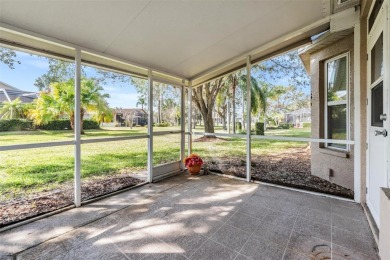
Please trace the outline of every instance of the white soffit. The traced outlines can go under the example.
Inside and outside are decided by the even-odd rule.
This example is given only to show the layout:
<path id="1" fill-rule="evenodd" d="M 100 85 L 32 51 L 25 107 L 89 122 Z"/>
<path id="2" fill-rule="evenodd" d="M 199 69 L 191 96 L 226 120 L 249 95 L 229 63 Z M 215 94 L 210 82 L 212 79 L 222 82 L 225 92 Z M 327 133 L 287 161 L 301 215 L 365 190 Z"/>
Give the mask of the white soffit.
<path id="1" fill-rule="evenodd" d="M 245 54 L 258 47 L 264 45 L 317 21 L 328 15 L 329 0 L 281 0 L 201 1 L 189 1 L 173 0 L 169 1 L 149 0 L 121 1 L 117 0 L 95 1 L 80 0 L 76 1 L 54 0 L 37 0 L 33 1 L 21 0 L 0 0 L 0 22 L 88 49 L 100 53 L 173 74 L 188 79 L 202 75 L 206 71 L 238 56 Z M 9 37 L 4 31 L 0 31 L 0 39 Z M 19 43 L 15 40 L 24 40 L 14 37 L 14 42 Z"/>

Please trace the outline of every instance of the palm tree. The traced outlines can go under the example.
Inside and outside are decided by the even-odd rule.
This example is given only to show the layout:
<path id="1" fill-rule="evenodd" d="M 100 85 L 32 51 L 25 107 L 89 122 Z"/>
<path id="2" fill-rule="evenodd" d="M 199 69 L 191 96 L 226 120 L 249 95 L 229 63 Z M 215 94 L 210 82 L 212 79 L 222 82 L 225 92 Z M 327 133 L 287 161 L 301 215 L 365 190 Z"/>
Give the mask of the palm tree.
<path id="1" fill-rule="evenodd" d="M 0 106 L 0 114 L 2 119 L 12 119 L 25 118 L 25 107 L 20 98 L 19 97 L 11 101 L 6 101 L 1 105 Z"/>
<path id="2" fill-rule="evenodd" d="M 137 105 L 141 105 L 141 109 L 144 110 L 144 106 L 146 103 L 146 97 L 144 95 L 140 95 L 142 96 L 138 97 L 138 102 L 136 104 L 137 108 L 139 106 Z"/>
<path id="3" fill-rule="evenodd" d="M 216 97 L 216 99 L 215 106 L 216 104 L 215 110 L 217 114 L 221 117 L 222 121 L 223 129 L 226 130 L 227 130 L 227 113 L 228 115 L 227 106 L 228 108 L 227 103 L 229 99 L 229 94 L 227 86 L 223 86 L 219 91 Z"/>
<path id="4" fill-rule="evenodd" d="M 265 114 L 266 109 L 267 105 L 267 98 L 266 94 L 262 88 L 254 77 L 251 77 L 251 113 L 254 114 L 259 114 L 262 112 Z M 245 104 L 244 106 L 247 89 L 247 79 L 246 75 L 241 75 L 238 82 L 238 87 L 241 89 L 243 98 L 242 104 L 243 110 L 243 127 L 244 125 L 244 118 Z M 250 126 L 248 126 L 248 129 L 250 129 Z"/>
<path id="5" fill-rule="evenodd" d="M 287 89 L 282 86 L 272 86 L 269 84 L 262 82 L 259 83 L 263 86 L 261 86 L 261 89 L 265 97 L 265 100 L 275 100 L 279 98 L 282 94 L 286 93 Z M 267 113 L 268 107 L 267 103 L 264 107 L 264 113 L 263 111 L 264 119 L 264 129 L 266 129 L 267 121 Z"/>
<path id="6" fill-rule="evenodd" d="M 75 103 L 74 80 L 72 79 L 65 82 L 58 82 L 50 84 L 49 91 L 41 92 L 36 102 L 35 108 L 29 111 L 29 117 L 33 119 L 35 124 L 39 125 L 42 124 L 46 124 L 50 121 L 58 118 L 61 116 L 69 117 L 71 126 L 74 131 L 75 109 L 74 111 Z M 81 94 L 80 98 L 81 102 L 80 116 L 81 122 L 81 131 L 83 134 L 83 120 L 85 112 L 94 112 L 98 114 L 106 113 L 107 115 L 111 111 L 106 100 L 110 96 L 107 94 L 101 94 L 103 88 L 99 86 L 91 79 L 83 79 L 81 82 Z"/>

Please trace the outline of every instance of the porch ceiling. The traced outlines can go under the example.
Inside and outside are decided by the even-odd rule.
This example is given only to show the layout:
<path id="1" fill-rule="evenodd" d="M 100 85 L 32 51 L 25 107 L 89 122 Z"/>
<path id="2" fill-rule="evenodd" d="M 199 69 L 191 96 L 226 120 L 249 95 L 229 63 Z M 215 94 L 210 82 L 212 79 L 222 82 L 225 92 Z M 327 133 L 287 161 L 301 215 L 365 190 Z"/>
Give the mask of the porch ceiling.
<path id="1" fill-rule="evenodd" d="M 315 22 L 328 15 L 330 5 L 329 0 L 272 0 L 252 1 L 248 0 L 236 1 L 159 1 L 155 0 L 143 1 L 88 1 L 84 0 L 74 1 L 54 0 L 50 1 L 42 0 L 33 1 L 13 0 L 0 0 L 0 22 L 84 47 L 93 50 L 177 75 L 184 78 L 191 79 L 216 66 L 299 29 Z"/>

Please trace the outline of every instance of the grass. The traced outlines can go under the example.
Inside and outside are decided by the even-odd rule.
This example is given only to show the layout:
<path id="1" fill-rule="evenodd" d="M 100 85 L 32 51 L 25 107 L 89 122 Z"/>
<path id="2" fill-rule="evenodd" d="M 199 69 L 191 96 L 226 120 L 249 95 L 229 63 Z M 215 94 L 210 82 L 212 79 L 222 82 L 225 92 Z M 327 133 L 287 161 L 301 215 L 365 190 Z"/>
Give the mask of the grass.
<path id="1" fill-rule="evenodd" d="M 73 181 L 74 157 L 74 146 L 65 146 L 20 150 L 0 152 L 0 202 L 5 202 L 13 198 L 18 198 L 27 195 L 58 188 Z M 109 175 L 121 172 L 134 172 L 146 170 L 147 160 L 147 139 L 129 140 L 87 144 L 82 144 L 82 181 L 95 176 Z M 198 153 L 206 159 L 211 158 L 241 157 L 245 160 L 246 148 L 246 140 L 234 138 L 219 142 L 193 142 L 193 151 Z M 73 140 L 73 133 L 69 131 L 26 131 L 22 132 L 0 132 L 0 145 L 10 145 L 28 143 Z M 154 137 L 154 165 L 180 159 L 180 134 L 170 134 L 168 135 Z M 252 140 L 252 155 L 260 155 L 271 154 L 282 150 L 308 146 L 303 142 L 289 142 L 269 140 Z M 122 129 L 87 130 L 82 139 L 122 136 L 131 136 L 148 134 L 145 126 L 131 129 Z M 271 135 L 278 135 L 304 137 L 310 136 L 310 129 L 291 129 L 287 130 L 273 130 L 265 133 Z M 167 131 L 178 130 L 178 127 L 163 128 L 155 128 L 155 131 Z M 200 126 L 194 131 L 204 131 Z M 217 128 L 217 132 L 223 130 Z"/>

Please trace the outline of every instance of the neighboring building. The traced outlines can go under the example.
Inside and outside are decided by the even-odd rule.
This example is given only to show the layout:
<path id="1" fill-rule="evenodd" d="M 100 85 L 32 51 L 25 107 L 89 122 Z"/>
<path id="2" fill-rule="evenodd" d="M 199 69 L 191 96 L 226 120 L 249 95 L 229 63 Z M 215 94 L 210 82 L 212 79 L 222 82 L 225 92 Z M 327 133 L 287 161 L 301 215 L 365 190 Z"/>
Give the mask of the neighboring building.
<path id="1" fill-rule="evenodd" d="M 287 113 L 285 113 L 285 123 L 292 124 L 294 124 L 295 127 L 302 127 L 303 125 L 303 123 L 311 123 L 311 109 L 309 108 L 304 108 L 297 110 Z"/>
<path id="2" fill-rule="evenodd" d="M 136 108 L 117 108 L 115 109 L 114 110 L 114 115 L 113 119 L 117 126 L 134 126 L 138 125 L 142 126 L 147 125 L 148 119 L 148 115 L 145 110 Z"/>
<path id="3" fill-rule="evenodd" d="M 38 96 L 38 93 L 24 91 L 5 83 L 0 81 L 0 102 L 10 102 L 16 99 L 16 98 L 20 98 L 23 103 L 30 103 L 34 101 Z"/>

